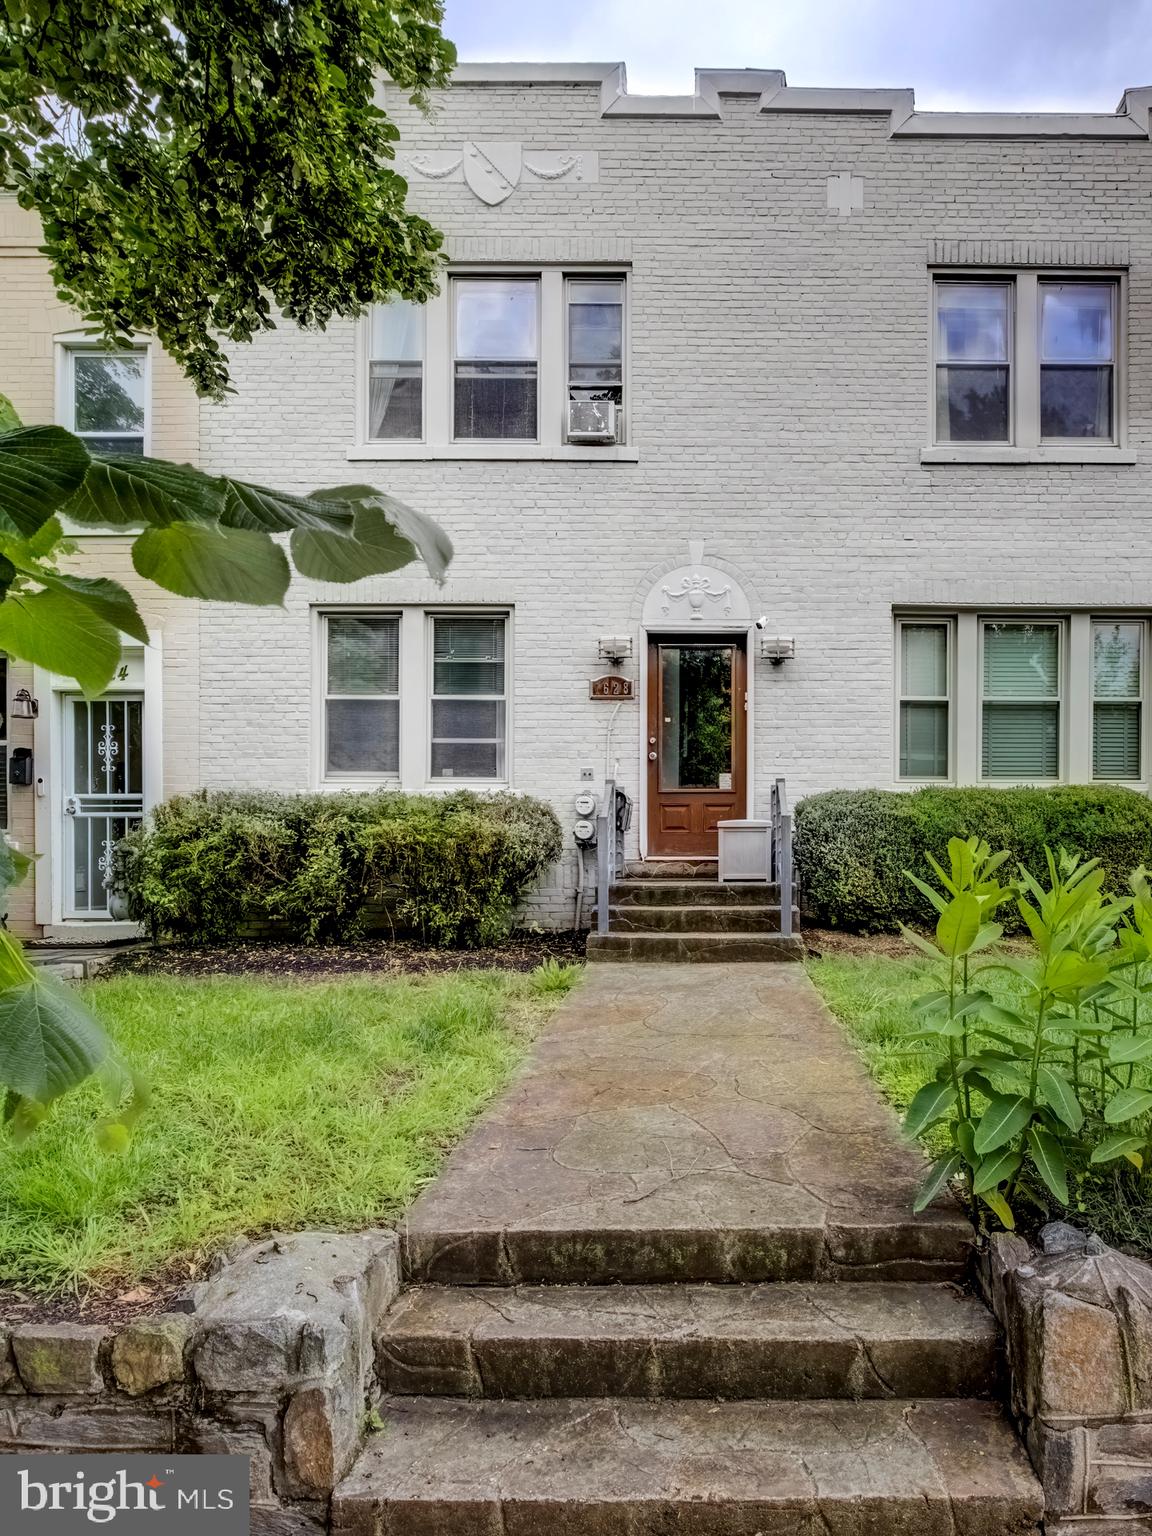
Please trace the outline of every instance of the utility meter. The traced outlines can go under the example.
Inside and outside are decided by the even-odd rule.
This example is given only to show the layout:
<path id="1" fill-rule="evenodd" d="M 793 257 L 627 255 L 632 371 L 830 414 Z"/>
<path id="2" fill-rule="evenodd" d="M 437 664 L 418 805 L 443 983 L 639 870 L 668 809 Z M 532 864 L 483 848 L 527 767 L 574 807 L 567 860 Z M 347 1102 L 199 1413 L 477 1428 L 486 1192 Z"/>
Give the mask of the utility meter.
<path id="1" fill-rule="evenodd" d="M 597 796 L 591 791 L 581 791 L 574 798 L 574 808 L 577 815 L 582 818 L 589 818 L 593 816 L 597 808 Z"/>
<path id="2" fill-rule="evenodd" d="M 596 837 L 595 823 L 586 819 L 582 819 L 575 822 L 573 832 L 576 841 L 583 844 L 590 844 L 594 842 Z"/>

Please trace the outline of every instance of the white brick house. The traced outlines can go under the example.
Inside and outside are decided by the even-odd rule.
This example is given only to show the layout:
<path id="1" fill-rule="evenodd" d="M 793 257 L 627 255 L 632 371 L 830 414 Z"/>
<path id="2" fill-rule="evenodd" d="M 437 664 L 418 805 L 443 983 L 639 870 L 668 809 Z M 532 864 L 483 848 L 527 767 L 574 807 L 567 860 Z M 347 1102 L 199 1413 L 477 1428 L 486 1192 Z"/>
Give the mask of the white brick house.
<path id="1" fill-rule="evenodd" d="M 293 489 L 368 481 L 435 516 L 452 535 L 457 557 L 441 589 L 413 569 L 342 588 L 295 582 L 283 611 L 209 607 L 159 619 L 162 659 L 139 689 L 156 746 L 145 800 L 178 786 L 505 785 L 550 799 L 568 826 L 585 769 L 598 781 L 613 763 L 636 802 L 634 854 L 711 853 L 716 816 L 764 814 L 771 780 L 785 774 L 793 800 L 824 787 L 1113 780 L 1149 787 L 1148 625 L 1152 618 L 1152 90 L 1129 90 L 1115 115 L 917 114 L 910 92 L 791 89 L 777 71 L 701 71 L 691 98 L 630 97 L 619 65 L 463 65 L 429 117 L 393 99 L 412 203 L 448 234 L 443 294 L 419 315 L 397 310 L 309 335 L 289 326 L 233 352 L 234 398 L 199 411 L 201 465 Z M 82 915 L 67 899 L 69 868 L 54 854 L 37 886 L 38 931 L 65 931 Z M 568 403 L 593 398 L 615 405 L 615 442 L 573 441 Z M 575 853 L 533 903 L 540 921 L 570 921 Z M 48 779 L 61 774 L 61 725 L 42 709 L 36 751 Z M 589 679 L 615 670 L 636 682 L 634 702 L 590 700 Z M 63 788 L 47 787 L 36 837 L 59 852 Z M 600 637 L 629 637 L 632 654 L 618 669 L 597 657 Z M 761 645 L 792 640 L 795 655 L 774 665 Z"/>

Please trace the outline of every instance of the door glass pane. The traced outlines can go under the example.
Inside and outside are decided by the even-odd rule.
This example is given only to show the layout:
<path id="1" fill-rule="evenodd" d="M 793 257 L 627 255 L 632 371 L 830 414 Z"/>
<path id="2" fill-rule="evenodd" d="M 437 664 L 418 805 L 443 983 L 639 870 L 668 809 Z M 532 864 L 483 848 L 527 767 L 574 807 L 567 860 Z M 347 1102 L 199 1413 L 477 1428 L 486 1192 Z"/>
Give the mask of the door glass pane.
<path id="1" fill-rule="evenodd" d="M 986 698 L 1012 698 L 1037 699 L 1058 697 L 1059 688 L 1059 627 L 1051 624 L 987 624 L 984 628 L 984 693 Z"/>
<path id="2" fill-rule="evenodd" d="M 948 695 L 947 650 L 948 629 L 946 625 L 938 624 L 921 625 L 905 624 L 901 626 L 901 695 L 913 698 L 944 698 Z"/>
<path id="3" fill-rule="evenodd" d="M 398 693 L 399 663 L 399 618 L 395 615 L 331 615 L 327 621 L 328 665 L 328 693 L 336 695 L 385 695 Z"/>
<path id="4" fill-rule="evenodd" d="M 731 788 L 733 716 L 732 687 L 733 650 L 726 646 L 660 646 L 660 691 L 659 777 L 661 790 Z"/>

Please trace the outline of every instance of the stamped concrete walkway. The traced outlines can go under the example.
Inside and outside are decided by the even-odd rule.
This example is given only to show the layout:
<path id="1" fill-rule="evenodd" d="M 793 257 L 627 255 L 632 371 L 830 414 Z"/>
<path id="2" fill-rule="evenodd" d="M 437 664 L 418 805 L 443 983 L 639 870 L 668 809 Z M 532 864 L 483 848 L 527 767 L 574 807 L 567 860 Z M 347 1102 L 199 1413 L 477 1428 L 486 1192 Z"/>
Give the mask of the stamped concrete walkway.
<path id="1" fill-rule="evenodd" d="M 851 1278 L 940 1280 L 961 1273 L 971 1228 L 947 1201 L 917 1217 L 910 1215 L 913 1190 L 924 1172 L 919 1152 L 901 1141 L 897 1125 L 801 967 L 767 963 L 592 967 L 547 1028 L 526 1071 L 456 1150 L 442 1175 L 411 1210 L 405 1233 L 408 1274 L 413 1280 L 473 1284 L 804 1280 Z"/>

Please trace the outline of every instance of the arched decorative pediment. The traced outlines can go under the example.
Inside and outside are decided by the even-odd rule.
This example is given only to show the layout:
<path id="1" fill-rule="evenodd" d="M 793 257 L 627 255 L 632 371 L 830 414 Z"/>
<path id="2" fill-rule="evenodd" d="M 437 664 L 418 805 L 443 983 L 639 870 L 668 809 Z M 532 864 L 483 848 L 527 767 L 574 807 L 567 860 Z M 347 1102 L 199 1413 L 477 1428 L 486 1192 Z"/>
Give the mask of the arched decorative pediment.
<path id="1" fill-rule="evenodd" d="M 704 546 L 702 542 L 689 544 L 689 563 L 675 568 L 658 578 L 645 596 L 642 613 L 642 624 L 647 628 L 744 629 L 752 621 L 750 602 L 741 586 L 731 574 L 704 561 Z"/>

